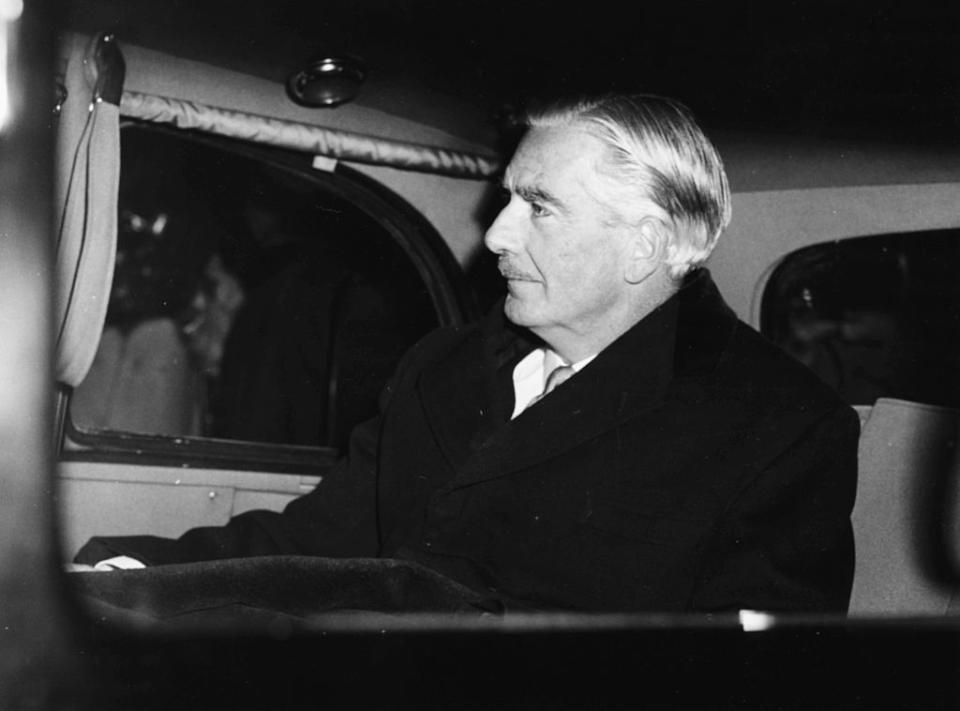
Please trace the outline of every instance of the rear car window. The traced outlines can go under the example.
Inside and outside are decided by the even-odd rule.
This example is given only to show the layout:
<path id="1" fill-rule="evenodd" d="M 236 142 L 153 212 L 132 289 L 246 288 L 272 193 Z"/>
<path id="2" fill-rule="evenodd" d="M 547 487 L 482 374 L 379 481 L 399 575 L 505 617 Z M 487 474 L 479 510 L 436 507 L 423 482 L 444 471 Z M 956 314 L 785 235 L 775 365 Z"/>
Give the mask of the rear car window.
<path id="1" fill-rule="evenodd" d="M 761 310 L 761 331 L 799 361 L 805 364 L 853 405 L 871 405 L 881 396 L 947 406 L 960 407 L 960 283 L 954 271 L 960 254 L 960 229 L 855 237 L 805 248 L 788 255 L 774 271 L 764 292 Z"/>

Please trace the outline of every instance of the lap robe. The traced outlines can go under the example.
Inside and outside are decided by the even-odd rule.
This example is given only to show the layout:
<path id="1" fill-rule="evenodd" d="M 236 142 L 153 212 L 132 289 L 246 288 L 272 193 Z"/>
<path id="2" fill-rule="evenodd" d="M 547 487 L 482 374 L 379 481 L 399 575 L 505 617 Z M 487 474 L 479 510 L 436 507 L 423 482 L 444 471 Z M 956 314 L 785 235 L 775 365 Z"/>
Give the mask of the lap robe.
<path id="1" fill-rule="evenodd" d="M 342 559 L 301 556 L 269 556 L 161 566 L 135 570 L 77 573 L 70 577 L 80 598 L 97 621 L 136 623 L 162 622 L 167 626 L 191 626 L 199 624 L 260 623 L 282 620 L 308 625 L 334 613 L 354 613 L 363 612 L 393 614 L 416 612 L 431 613 L 462 613 L 479 617 L 503 611 L 497 599 L 484 596 L 422 565 L 408 561 L 365 558 Z"/>

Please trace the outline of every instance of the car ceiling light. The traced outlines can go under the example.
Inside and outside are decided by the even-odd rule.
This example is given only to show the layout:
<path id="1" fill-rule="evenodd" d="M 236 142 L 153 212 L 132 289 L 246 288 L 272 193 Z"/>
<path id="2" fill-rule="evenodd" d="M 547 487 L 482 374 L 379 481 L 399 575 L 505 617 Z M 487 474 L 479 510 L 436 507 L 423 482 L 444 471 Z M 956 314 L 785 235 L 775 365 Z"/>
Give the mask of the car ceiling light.
<path id="1" fill-rule="evenodd" d="M 366 68 L 359 59 L 344 55 L 321 55 L 311 60 L 305 67 L 290 76 L 286 83 L 288 95 L 296 104 L 309 107 L 333 107 L 355 99 L 366 77 Z"/>

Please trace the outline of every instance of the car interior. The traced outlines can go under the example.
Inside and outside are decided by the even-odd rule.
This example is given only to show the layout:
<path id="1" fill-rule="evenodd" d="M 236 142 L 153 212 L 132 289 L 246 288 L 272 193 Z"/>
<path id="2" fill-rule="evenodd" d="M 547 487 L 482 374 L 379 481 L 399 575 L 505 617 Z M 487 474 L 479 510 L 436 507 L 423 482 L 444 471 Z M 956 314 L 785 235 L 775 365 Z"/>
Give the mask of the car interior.
<path id="1" fill-rule="evenodd" d="M 7 708 L 424 708 L 954 708 L 960 696 L 960 461 L 956 446 L 960 424 L 960 77 L 950 64 L 960 23 L 958 11 L 858 2 L 771 8 L 743 0 L 722 8 L 643 8 L 641 29 L 631 32 L 619 7 L 580 5 L 575 17 L 546 3 L 378 2 L 153 3 L 142 0 L 0 2 L 0 369 L 1 544 L 0 549 L 0 706 Z M 861 416 L 857 496 L 853 514 L 856 562 L 849 615 L 529 613 L 468 619 L 438 612 L 325 614 L 240 627 L 209 620 L 172 627 L 134 616 L 115 621 L 75 593 L 68 563 L 91 536 L 147 533 L 170 537 L 256 509 L 278 510 L 316 486 L 347 448 L 351 430 L 376 414 L 380 394 L 404 353 L 435 327 L 467 324 L 495 306 L 504 287 L 481 238 L 496 214 L 500 177 L 518 137 L 516 119 L 524 101 L 552 91 L 627 89 L 676 96 L 692 105 L 724 159 L 733 192 L 734 218 L 707 266 L 737 315 L 831 386 Z"/>

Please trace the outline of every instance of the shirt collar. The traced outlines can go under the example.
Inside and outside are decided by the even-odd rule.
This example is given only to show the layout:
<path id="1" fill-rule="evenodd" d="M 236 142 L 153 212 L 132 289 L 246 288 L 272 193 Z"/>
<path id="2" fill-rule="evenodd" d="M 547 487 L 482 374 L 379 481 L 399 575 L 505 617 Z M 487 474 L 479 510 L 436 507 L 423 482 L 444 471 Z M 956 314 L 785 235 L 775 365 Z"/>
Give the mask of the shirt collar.
<path id="1" fill-rule="evenodd" d="M 590 355 L 572 364 L 566 363 L 559 354 L 547 347 L 541 347 L 533 350 L 516 365 L 513 370 L 514 410 L 510 419 L 515 417 L 527 407 L 531 401 L 542 393 L 547 376 L 556 368 L 563 365 L 571 365 L 575 373 L 579 371 L 595 358 L 596 354 Z"/>

